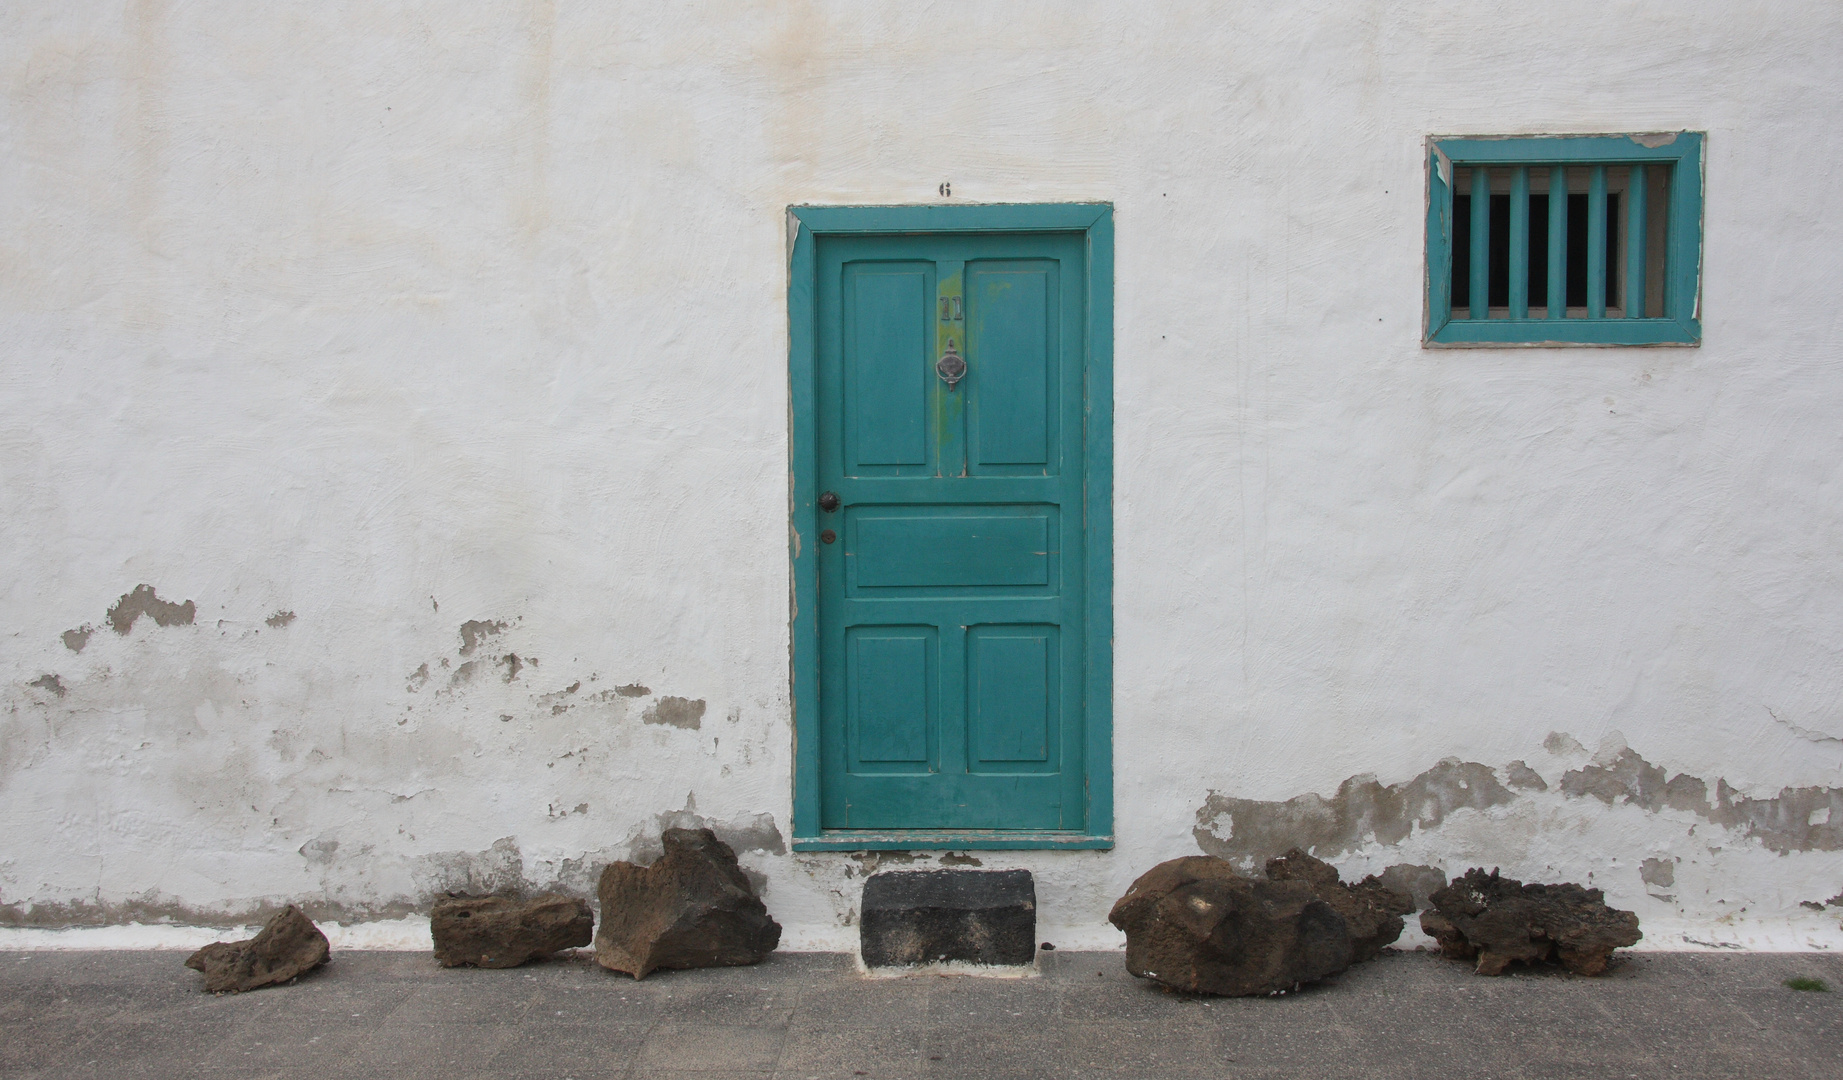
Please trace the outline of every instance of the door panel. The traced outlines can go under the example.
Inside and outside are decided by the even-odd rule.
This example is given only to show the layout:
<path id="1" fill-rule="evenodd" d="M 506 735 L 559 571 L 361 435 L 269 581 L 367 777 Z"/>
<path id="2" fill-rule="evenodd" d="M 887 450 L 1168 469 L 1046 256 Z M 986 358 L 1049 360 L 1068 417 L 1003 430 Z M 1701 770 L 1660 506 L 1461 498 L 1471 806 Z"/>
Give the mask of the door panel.
<path id="1" fill-rule="evenodd" d="M 968 628 L 968 727 L 974 771 L 991 771 L 992 765 L 1053 767 L 1061 675 L 1056 660 L 1056 626 L 983 626 Z"/>
<path id="2" fill-rule="evenodd" d="M 980 262 L 967 265 L 967 353 L 980 357 L 976 386 L 969 395 L 969 449 L 974 473 L 1041 472 L 1049 465 L 1056 385 L 1049 377 L 1056 358 L 1055 310 L 1057 264 L 1051 260 Z"/>
<path id="3" fill-rule="evenodd" d="M 1085 247 L 1080 234 L 973 234 L 821 237 L 816 247 L 818 486 L 840 498 L 818 523 L 834 540 L 817 544 L 822 828 L 830 830 L 1082 830 L 1084 823 L 1083 576 L 1082 318 Z M 965 358 L 965 376 L 952 387 L 936 374 L 935 364 L 949 348 Z"/>
<path id="4" fill-rule="evenodd" d="M 926 473 L 930 458 L 926 377 L 933 334 L 926 308 L 932 301 L 934 267 L 931 263 L 871 263 L 848 266 L 844 280 L 845 310 L 846 459 L 855 475 L 913 475 Z"/>
<path id="5" fill-rule="evenodd" d="M 909 771 L 923 771 L 935 759 L 930 747 L 937 742 L 936 676 L 936 633 L 932 627 L 853 627 L 848 636 L 849 724 L 853 742 L 852 767 L 857 770 L 910 766 Z"/>
<path id="6" fill-rule="evenodd" d="M 847 513 L 847 586 L 854 595 L 878 588 L 941 588 L 959 590 L 985 586 L 1049 586 L 1056 554 L 1050 533 L 1056 507 L 958 506 L 861 507 Z"/>

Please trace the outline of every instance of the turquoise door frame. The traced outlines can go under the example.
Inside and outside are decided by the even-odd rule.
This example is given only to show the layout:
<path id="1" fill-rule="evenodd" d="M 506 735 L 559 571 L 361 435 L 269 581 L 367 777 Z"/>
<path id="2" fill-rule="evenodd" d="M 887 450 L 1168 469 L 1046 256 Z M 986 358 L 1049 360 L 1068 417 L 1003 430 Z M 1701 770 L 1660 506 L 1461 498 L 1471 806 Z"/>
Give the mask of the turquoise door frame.
<path id="1" fill-rule="evenodd" d="M 789 552 L 792 577 L 791 659 L 795 746 L 793 843 L 796 850 L 1101 848 L 1112 847 L 1111 605 L 1112 207 L 1104 204 L 870 207 L 791 207 L 787 223 L 791 236 L 789 299 L 791 492 Z M 1082 254 L 1081 316 L 1081 566 L 1061 569 L 1081 582 L 1082 643 L 1077 690 L 1083 697 L 1080 758 L 1084 771 L 1078 829 L 920 828 L 826 829 L 821 791 L 824 772 L 818 548 L 822 513 L 819 507 L 820 336 L 818 249 L 822 237 L 933 236 L 1060 233 L 1079 242 Z"/>

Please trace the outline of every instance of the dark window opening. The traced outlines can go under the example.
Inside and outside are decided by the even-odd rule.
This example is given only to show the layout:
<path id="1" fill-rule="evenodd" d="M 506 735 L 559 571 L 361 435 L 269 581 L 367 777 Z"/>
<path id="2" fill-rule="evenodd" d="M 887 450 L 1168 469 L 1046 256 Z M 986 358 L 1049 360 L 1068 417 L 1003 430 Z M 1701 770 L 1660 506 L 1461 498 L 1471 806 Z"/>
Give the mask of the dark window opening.
<path id="1" fill-rule="evenodd" d="M 1579 309 L 1587 305 L 1588 249 L 1588 194 L 1572 193 L 1568 195 L 1566 249 L 1565 304 Z M 1487 273 L 1489 307 L 1509 306 L 1509 264 L 1510 194 L 1491 194 Z M 1528 301 L 1531 308 L 1546 308 L 1548 297 L 1548 231 L 1549 197 L 1546 193 L 1529 195 Z M 1454 314 L 1462 314 L 1471 304 L 1471 195 L 1456 192 L 1454 198 L 1451 286 L 1451 303 Z M 1605 304 L 1615 308 L 1619 301 L 1619 231 L 1622 220 L 1620 193 L 1608 192 L 1606 199 L 1605 275 Z"/>

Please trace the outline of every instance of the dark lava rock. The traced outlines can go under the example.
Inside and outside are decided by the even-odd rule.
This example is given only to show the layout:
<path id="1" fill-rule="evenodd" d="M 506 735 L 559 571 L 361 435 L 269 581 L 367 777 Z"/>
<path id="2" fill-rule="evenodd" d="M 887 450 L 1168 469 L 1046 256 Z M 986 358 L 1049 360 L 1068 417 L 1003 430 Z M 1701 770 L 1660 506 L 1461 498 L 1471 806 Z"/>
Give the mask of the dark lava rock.
<path id="1" fill-rule="evenodd" d="M 1445 956 L 1454 959 L 1475 959 L 1478 974 L 1499 975 L 1512 960 L 1527 963 L 1556 960 L 1576 974 L 1595 975 L 1603 971 L 1613 950 L 1635 944 L 1641 937 L 1636 913 L 1607 907 L 1600 889 L 1587 889 L 1577 884 L 1525 884 L 1476 867 L 1430 897 L 1435 909 L 1421 914 L 1422 929 L 1438 941 Z"/>
<path id="2" fill-rule="evenodd" d="M 186 960 L 186 966 L 204 973 L 206 991 L 214 993 L 241 992 L 289 981 L 326 962 L 331 955 L 327 937 L 296 907 L 291 905 L 274 917 L 255 938 L 236 942 L 217 942 L 199 949 Z"/>
<path id="3" fill-rule="evenodd" d="M 679 969 L 757 964 L 778 946 L 782 927 L 771 919 L 740 868 L 734 852 L 708 829 L 666 829 L 662 837 L 665 855 L 646 868 L 622 861 L 606 866 L 599 883 L 601 921 L 594 938 L 596 960 L 601 966 L 641 978 L 657 968 Z"/>
<path id="4" fill-rule="evenodd" d="M 510 968 L 564 949 L 590 945 L 593 934 L 593 914 L 586 901 L 549 893 L 526 901 L 496 896 L 447 898 L 436 903 L 430 916 L 435 958 L 445 967 L 468 965 L 489 968 Z"/>
<path id="5" fill-rule="evenodd" d="M 1108 919 L 1127 936 L 1126 964 L 1131 973 L 1180 990 L 1234 996 L 1283 992 L 1343 970 L 1353 961 L 1355 947 L 1347 920 L 1306 880 L 1255 880 L 1237 874 L 1228 861 L 1208 856 L 1190 856 L 1163 862 L 1142 875 L 1114 906 Z"/>
<path id="6" fill-rule="evenodd" d="M 863 893 L 860 926 L 861 956 L 868 967 L 912 965 L 943 960 L 992 965 L 1028 965 L 1034 961 L 1037 905 L 1030 871 L 937 870 L 875 874 L 866 881 Z"/>
<path id="7" fill-rule="evenodd" d="M 1295 847 L 1281 856 L 1267 861 L 1265 868 L 1268 878 L 1275 881 L 1303 881 L 1345 919 L 1352 941 L 1352 963 L 1375 958 L 1383 948 L 1398 939 L 1404 927 L 1403 917 L 1416 910 L 1412 896 L 1389 887 L 1372 874 L 1354 885 L 1342 883 L 1336 868 Z"/>

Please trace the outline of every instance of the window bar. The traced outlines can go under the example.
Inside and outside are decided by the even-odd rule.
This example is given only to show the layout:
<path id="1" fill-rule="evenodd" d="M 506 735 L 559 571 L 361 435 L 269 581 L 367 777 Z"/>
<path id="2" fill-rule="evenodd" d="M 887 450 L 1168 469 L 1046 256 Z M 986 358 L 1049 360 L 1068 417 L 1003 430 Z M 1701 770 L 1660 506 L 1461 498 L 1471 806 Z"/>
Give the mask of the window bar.
<path id="1" fill-rule="evenodd" d="M 1472 168 L 1469 283 L 1469 316 L 1474 319 L 1488 319 L 1490 196 L 1488 170 L 1480 165 Z"/>
<path id="2" fill-rule="evenodd" d="M 1566 168 L 1556 165 L 1549 170 L 1549 197 L 1547 295 L 1547 317 L 1552 318 L 1566 318 L 1566 272 L 1567 190 Z"/>
<path id="3" fill-rule="evenodd" d="M 1508 299 L 1509 317 L 1513 319 L 1528 319 L 1529 233 L 1529 168 L 1520 166 L 1512 169 L 1510 200 L 1509 233 Z"/>
<path id="4" fill-rule="evenodd" d="M 1587 303 L 1587 317 L 1596 319 L 1606 316 L 1605 294 L 1607 201 L 1606 169 L 1602 164 L 1591 167 L 1588 198 Z"/>
<path id="5" fill-rule="evenodd" d="M 1628 194 L 1628 219 L 1626 231 L 1626 317 L 1641 318 L 1646 316 L 1646 250 L 1648 238 L 1646 196 L 1647 190 L 1645 165 L 1635 164 L 1629 167 Z"/>

